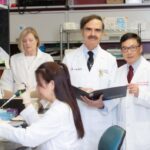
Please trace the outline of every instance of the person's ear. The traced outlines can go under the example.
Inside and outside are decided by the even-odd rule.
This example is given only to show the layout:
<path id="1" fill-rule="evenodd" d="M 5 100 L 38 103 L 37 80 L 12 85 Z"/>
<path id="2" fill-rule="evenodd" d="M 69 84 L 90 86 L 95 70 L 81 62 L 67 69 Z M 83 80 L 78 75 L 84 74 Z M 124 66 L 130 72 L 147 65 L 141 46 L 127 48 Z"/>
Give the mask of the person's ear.
<path id="1" fill-rule="evenodd" d="M 143 50 L 143 46 L 141 44 L 139 48 L 140 48 L 140 52 L 142 55 Z"/>
<path id="2" fill-rule="evenodd" d="M 55 84 L 54 80 L 51 80 L 48 85 L 49 85 L 50 88 L 54 90 L 55 86 Z"/>

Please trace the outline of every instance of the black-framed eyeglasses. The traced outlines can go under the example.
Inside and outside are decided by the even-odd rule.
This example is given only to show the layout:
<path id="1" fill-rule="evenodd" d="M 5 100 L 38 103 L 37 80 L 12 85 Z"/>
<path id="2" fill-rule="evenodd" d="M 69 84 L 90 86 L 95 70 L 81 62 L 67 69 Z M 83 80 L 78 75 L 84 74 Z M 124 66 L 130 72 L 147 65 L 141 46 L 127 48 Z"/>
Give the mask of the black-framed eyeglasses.
<path id="1" fill-rule="evenodd" d="M 129 49 L 131 52 L 135 52 L 136 51 L 139 46 L 140 48 L 140 45 L 133 45 L 129 47 L 124 46 L 120 48 L 122 49 L 120 50 L 124 53 L 127 53 Z"/>

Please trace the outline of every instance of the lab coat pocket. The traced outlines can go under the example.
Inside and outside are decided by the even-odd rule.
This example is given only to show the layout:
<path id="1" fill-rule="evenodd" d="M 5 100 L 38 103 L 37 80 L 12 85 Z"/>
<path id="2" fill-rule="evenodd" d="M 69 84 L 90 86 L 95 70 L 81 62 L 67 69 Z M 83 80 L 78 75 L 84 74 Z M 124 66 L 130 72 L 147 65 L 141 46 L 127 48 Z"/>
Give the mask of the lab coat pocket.
<path id="1" fill-rule="evenodd" d="M 136 124 L 134 129 L 135 131 L 135 137 L 137 142 L 136 143 L 138 147 L 142 147 L 143 150 L 148 150 L 146 149 L 150 148 L 150 132 L 149 134 L 150 128 L 150 122 L 144 122 L 142 123 L 138 123 Z"/>
<path id="2" fill-rule="evenodd" d="M 110 75 L 107 70 L 101 69 L 100 71 L 99 69 L 98 76 L 100 80 L 100 84 L 104 86 L 104 84 L 107 88 L 108 87 L 110 80 Z M 103 88 L 104 88 L 104 87 L 103 86 Z"/>

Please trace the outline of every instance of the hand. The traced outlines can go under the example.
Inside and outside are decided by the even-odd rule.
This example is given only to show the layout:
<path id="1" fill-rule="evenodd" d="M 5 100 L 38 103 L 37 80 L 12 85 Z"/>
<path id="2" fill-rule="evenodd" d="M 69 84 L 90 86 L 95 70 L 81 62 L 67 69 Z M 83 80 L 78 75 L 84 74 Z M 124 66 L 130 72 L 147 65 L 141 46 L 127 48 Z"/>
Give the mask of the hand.
<path id="1" fill-rule="evenodd" d="M 30 91 L 28 90 L 22 94 L 21 95 L 20 97 L 23 99 L 23 104 L 26 106 L 30 105 L 32 103 L 30 95 Z"/>
<path id="2" fill-rule="evenodd" d="M 133 96 L 138 97 L 139 93 L 139 86 L 136 84 L 130 84 L 128 85 L 129 93 L 135 95 Z"/>
<path id="3" fill-rule="evenodd" d="M 102 95 L 98 98 L 100 99 L 94 100 L 94 101 L 90 99 L 85 96 L 81 96 L 81 99 L 89 106 L 97 108 L 102 109 L 104 108 L 104 104 L 102 99 L 103 97 L 103 95 Z"/>
<path id="4" fill-rule="evenodd" d="M 15 92 L 19 90 L 26 89 L 26 87 L 25 83 L 15 83 Z"/>

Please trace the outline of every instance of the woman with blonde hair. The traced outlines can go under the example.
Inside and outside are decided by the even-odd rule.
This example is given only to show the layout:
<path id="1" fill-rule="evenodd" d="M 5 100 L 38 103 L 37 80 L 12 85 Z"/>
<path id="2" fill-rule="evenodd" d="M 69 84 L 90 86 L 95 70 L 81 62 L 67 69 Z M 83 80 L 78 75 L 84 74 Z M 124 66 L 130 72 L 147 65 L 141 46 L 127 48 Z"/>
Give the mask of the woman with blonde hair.
<path id="1" fill-rule="evenodd" d="M 35 29 L 31 27 L 28 27 L 24 29 L 20 34 L 18 45 L 19 48 L 21 52 L 12 56 L 10 59 L 10 65 L 11 69 L 10 71 L 6 70 L 3 75 L 1 79 L 1 85 L 4 90 L 7 91 L 14 93 L 18 90 L 23 86 L 22 84 L 26 85 L 27 88 L 34 89 L 36 86 L 36 82 L 34 73 L 38 66 L 45 62 L 49 61 L 53 61 L 53 59 L 49 54 L 42 52 L 39 50 L 40 40 L 38 35 Z"/>

